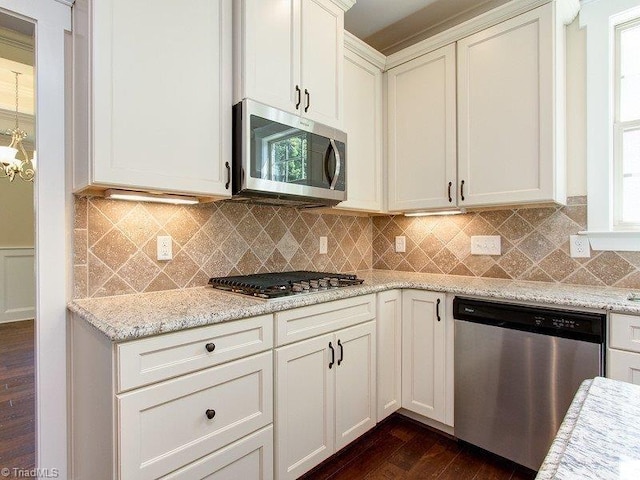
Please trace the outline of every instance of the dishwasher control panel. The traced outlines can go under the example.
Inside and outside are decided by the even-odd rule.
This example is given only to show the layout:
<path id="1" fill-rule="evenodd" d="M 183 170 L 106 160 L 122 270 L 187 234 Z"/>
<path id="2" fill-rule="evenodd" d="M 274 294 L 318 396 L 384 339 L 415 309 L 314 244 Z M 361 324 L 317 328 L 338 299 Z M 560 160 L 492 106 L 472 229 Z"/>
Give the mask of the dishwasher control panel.
<path id="1" fill-rule="evenodd" d="M 596 343 L 602 343 L 604 336 L 605 314 L 537 307 L 486 301 L 456 297 L 454 301 L 454 319 L 467 321 L 532 332 L 584 340 Z"/>

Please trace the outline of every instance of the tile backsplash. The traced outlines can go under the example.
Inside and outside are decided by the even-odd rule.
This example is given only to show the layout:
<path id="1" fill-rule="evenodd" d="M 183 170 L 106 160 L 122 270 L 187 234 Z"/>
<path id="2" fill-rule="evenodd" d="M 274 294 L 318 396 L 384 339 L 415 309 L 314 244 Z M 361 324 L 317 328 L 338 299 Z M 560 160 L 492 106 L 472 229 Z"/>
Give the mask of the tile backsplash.
<path id="1" fill-rule="evenodd" d="M 94 297 L 202 286 L 206 285 L 209 277 L 288 270 L 352 271 L 372 268 L 372 222 L 370 218 L 299 212 L 295 209 L 224 202 L 190 206 L 180 206 L 125 202 L 92 197 L 75 199 L 74 254 L 74 298 Z M 173 240 L 173 261 L 156 261 L 156 237 L 160 235 L 170 235 Z M 329 252 L 323 256 L 319 253 L 319 236 L 328 236 Z"/>
<path id="2" fill-rule="evenodd" d="M 426 217 L 382 216 L 370 218 L 300 212 L 294 209 L 224 202 L 192 206 L 179 206 L 124 202 L 93 197 L 75 199 L 74 260 L 74 298 L 83 298 L 202 286 L 213 276 L 299 269 L 305 269 L 347 272 L 372 268 L 528 280 L 585 285 L 603 285 L 640 289 L 640 252 L 592 252 L 592 258 L 570 258 L 568 236 L 586 228 L 586 197 L 571 197 L 566 207 L 552 207 L 491 210 L 454 216 Z M 501 235 L 502 256 L 470 255 L 470 238 L 474 235 Z M 157 235 L 170 235 L 173 240 L 173 261 L 156 261 L 156 239 Z M 406 253 L 394 253 L 394 240 L 397 235 L 406 235 Z M 329 253 L 323 256 L 318 253 L 320 235 L 329 237 Z"/>
<path id="3" fill-rule="evenodd" d="M 591 258 L 570 258 L 569 236 L 586 229 L 587 214 L 586 197 L 570 197 L 567 207 L 551 207 L 492 210 L 453 216 L 414 217 L 394 216 L 377 217 L 373 219 L 373 268 L 397 270 L 564 283 L 582 285 L 593 285 L 640 289 L 640 252 L 591 252 Z M 470 237 L 477 235 L 501 235 L 501 256 L 470 255 Z M 406 235 L 406 253 L 394 253 L 394 238 L 399 235 Z"/>

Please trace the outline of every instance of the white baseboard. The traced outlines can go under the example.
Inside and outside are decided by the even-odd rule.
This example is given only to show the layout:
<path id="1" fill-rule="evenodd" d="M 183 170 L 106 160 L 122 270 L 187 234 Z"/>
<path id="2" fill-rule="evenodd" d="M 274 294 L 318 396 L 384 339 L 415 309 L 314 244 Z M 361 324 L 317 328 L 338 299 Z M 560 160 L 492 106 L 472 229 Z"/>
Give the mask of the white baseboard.
<path id="1" fill-rule="evenodd" d="M 34 248 L 0 248 L 0 323 L 4 323 L 35 318 L 35 285 Z"/>

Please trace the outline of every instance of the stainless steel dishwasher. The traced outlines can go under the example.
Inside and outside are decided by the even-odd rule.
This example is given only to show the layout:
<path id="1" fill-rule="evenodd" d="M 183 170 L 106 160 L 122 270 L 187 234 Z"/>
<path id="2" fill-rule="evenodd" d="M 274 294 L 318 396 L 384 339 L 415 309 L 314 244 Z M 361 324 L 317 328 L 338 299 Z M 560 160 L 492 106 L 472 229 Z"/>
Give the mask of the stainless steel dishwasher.
<path id="1" fill-rule="evenodd" d="M 602 374 L 605 315 L 491 302 L 456 297 L 454 301 L 455 337 L 455 387 L 454 432 L 456 437 L 534 470 L 538 470 L 551 444 L 575 393 L 582 381 Z"/>

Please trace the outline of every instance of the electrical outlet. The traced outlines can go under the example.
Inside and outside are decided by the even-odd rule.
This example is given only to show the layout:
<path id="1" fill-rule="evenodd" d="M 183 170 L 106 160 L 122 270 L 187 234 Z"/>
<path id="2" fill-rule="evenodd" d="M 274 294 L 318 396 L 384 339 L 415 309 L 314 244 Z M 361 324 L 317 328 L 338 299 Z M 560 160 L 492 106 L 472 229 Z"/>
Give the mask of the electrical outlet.
<path id="1" fill-rule="evenodd" d="M 406 252 L 406 237 L 404 236 L 396 236 L 395 239 L 395 249 L 396 253 L 402 253 Z"/>
<path id="2" fill-rule="evenodd" d="M 157 236 L 157 260 L 162 261 L 172 260 L 173 256 L 172 255 L 172 240 L 171 236 Z"/>
<path id="3" fill-rule="evenodd" d="M 319 246 L 319 253 L 322 254 L 327 254 L 328 252 L 328 239 L 325 235 L 320 237 Z"/>
<path id="4" fill-rule="evenodd" d="M 581 235 L 570 235 L 570 256 L 574 258 L 590 258 L 590 245 L 588 237 Z"/>
<path id="5" fill-rule="evenodd" d="M 471 236 L 471 255 L 501 255 L 501 236 Z"/>

